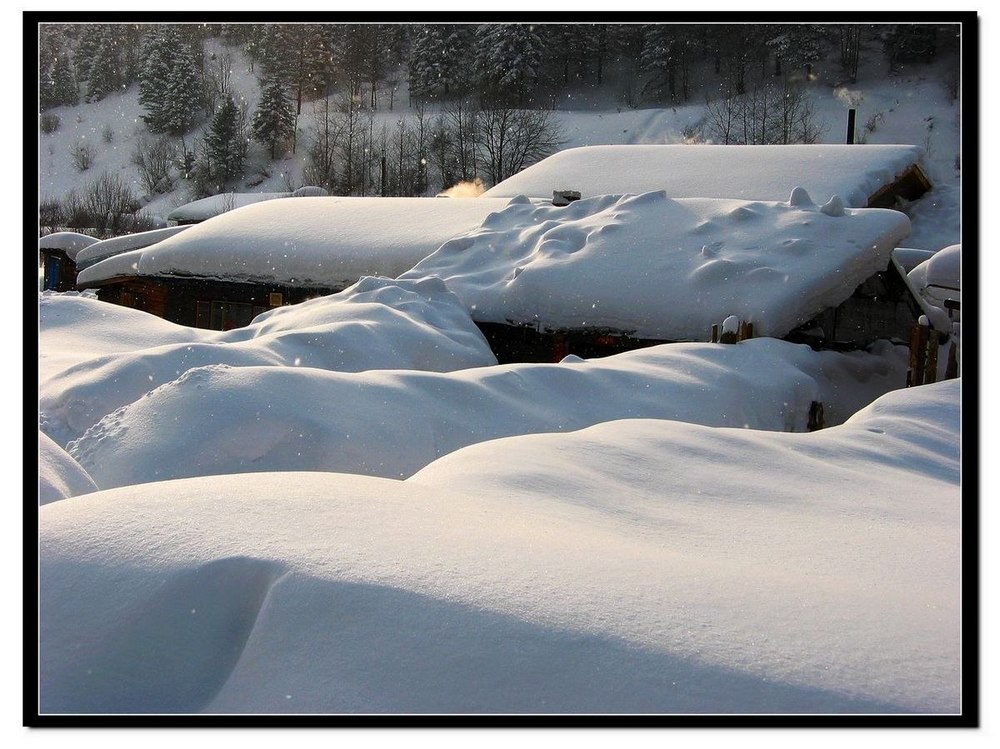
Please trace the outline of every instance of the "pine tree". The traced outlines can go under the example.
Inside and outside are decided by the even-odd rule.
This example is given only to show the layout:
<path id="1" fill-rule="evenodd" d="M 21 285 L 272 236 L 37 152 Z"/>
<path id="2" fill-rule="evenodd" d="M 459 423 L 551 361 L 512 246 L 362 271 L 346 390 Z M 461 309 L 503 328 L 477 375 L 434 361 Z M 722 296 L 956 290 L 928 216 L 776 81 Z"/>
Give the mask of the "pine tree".
<path id="1" fill-rule="evenodd" d="M 174 52 L 174 56 L 163 95 L 161 124 L 166 132 L 179 135 L 188 131 L 194 122 L 201 105 L 201 79 L 186 45 L 181 44 Z"/>
<path id="2" fill-rule="evenodd" d="M 261 83 L 261 98 L 253 119 L 251 128 L 254 139 L 269 147 L 271 160 L 275 158 L 276 147 L 279 142 L 288 138 L 294 134 L 296 118 L 295 111 L 285 93 L 283 84 L 277 77 L 272 76 Z"/>
<path id="3" fill-rule="evenodd" d="M 685 101 L 690 97 L 689 78 L 691 51 L 693 42 L 689 28 L 681 25 L 654 24 L 647 27 L 643 36 L 643 44 L 640 58 L 642 69 L 652 75 L 648 87 L 659 93 L 666 89 L 671 101 Z"/>
<path id="4" fill-rule="evenodd" d="M 171 51 L 176 46 L 176 35 L 170 27 L 157 27 L 149 28 L 142 42 L 142 51 L 143 63 L 139 77 L 139 102 L 146 111 L 142 118 L 152 132 L 166 132 L 164 109 L 166 103 L 165 96 L 170 74 L 172 58 Z"/>
<path id="5" fill-rule="evenodd" d="M 58 57 L 51 75 L 51 88 L 54 106 L 65 105 L 76 105 L 79 100 L 79 96 L 77 84 L 73 75 L 72 66 L 68 55 L 64 53 Z"/>
<path id="6" fill-rule="evenodd" d="M 77 78 L 82 82 L 90 81 L 91 67 L 97 51 L 103 37 L 104 28 L 103 24 L 84 25 L 74 57 L 77 74 Z"/>
<path id="7" fill-rule="evenodd" d="M 207 161 L 203 165 L 207 170 L 209 177 L 220 188 L 227 182 L 241 175 L 247 150 L 247 139 L 244 130 L 242 114 L 232 96 L 227 96 L 213 117 L 204 139 L 204 157 Z"/>
<path id="8" fill-rule="evenodd" d="M 460 93 L 468 83 L 469 60 L 472 43 L 470 29 L 466 25 L 422 25 L 415 32 L 407 61 L 409 74 L 411 94 L 419 98 L 429 98 L 440 95 L 446 97 Z"/>
<path id="9" fill-rule="evenodd" d="M 503 98 L 514 97 L 520 105 L 536 84 L 542 60 L 543 43 L 540 31 L 531 25 L 522 23 L 486 24 L 478 27 L 476 33 L 477 68 L 480 74 L 480 80 L 493 95 Z"/>
<path id="10" fill-rule="evenodd" d="M 119 41 L 110 26 L 103 26 L 97 40 L 97 44 L 88 69 L 87 86 L 87 101 L 99 101 L 109 94 L 122 88 L 123 84 Z"/>

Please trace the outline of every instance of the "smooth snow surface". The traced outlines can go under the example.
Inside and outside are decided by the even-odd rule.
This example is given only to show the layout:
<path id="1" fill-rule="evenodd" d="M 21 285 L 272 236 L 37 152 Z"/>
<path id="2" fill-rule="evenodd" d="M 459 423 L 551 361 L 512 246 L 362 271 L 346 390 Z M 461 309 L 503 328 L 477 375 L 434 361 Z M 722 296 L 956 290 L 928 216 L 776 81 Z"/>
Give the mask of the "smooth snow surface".
<path id="1" fill-rule="evenodd" d="M 621 195 L 663 190 L 669 198 L 734 198 L 770 201 L 786 200 L 793 187 L 803 186 L 816 202 L 824 203 L 837 194 L 849 207 L 866 207 L 870 196 L 902 174 L 910 166 L 918 162 L 923 152 L 918 147 L 907 145 L 811 145 L 746 146 L 698 145 L 607 145 L 564 149 L 488 189 L 482 197 L 492 198 L 522 196 L 551 199 L 554 190 L 578 190 L 584 198 L 605 194 Z"/>
<path id="2" fill-rule="evenodd" d="M 132 402 L 111 413 L 110 373 L 90 376 L 81 387 L 66 389 L 57 406 L 41 404 L 53 432 L 57 424 L 66 435 L 103 411 L 108 414 L 67 448 L 102 488 L 201 475 L 271 471 L 337 471 L 403 479 L 443 455 L 470 444 L 518 434 L 571 431 L 606 421 L 636 417 L 672 419 L 705 425 L 783 431 L 806 431 L 811 401 L 825 404 L 828 425 L 840 422 L 877 397 L 905 383 L 906 349 L 885 344 L 870 353 L 813 352 L 809 347 L 761 337 L 738 344 L 669 344 L 587 361 L 572 356 L 560 364 L 515 364 L 444 373 L 404 371 L 337 372 L 286 366 L 206 366 L 190 369 L 140 398 L 141 378 L 135 391 L 115 402 Z M 74 421 L 67 404 L 96 403 L 85 419 Z"/>
<path id="3" fill-rule="evenodd" d="M 97 238 L 75 232 L 64 231 L 50 234 L 40 237 L 38 241 L 38 250 L 46 249 L 63 250 L 70 260 L 75 260 L 79 252 L 97 242 Z"/>
<path id="4" fill-rule="evenodd" d="M 916 267 L 908 273 L 909 280 L 931 304 L 941 307 L 946 299 L 961 299 L 961 245 L 957 244 L 944 248 Z"/>
<path id="5" fill-rule="evenodd" d="M 125 487 L 49 504 L 40 509 L 41 712 L 182 712 L 327 713 L 362 712 L 953 713 L 961 710 L 961 625 L 960 380 L 893 392 L 839 426 L 808 435 L 720 428 L 660 420 L 619 420 L 574 433 L 518 437 L 457 451 L 404 482 L 340 474 L 286 473 L 202 478 Z"/>
<path id="6" fill-rule="evenodd" d="M 282 198 L 291 197 L 291 192 L 270 192 L 236 193 L 231 192 L 213 195 L 190 202 L 176 208 L 168 214 L 167 221 L 173 224 L 179 221 L 201 222 L 218 215 L 235 209 L 260 202 Z"/>
<path id="7" fill-rule="evenodd" d="M 150 246 L 168 237 L 189 229 L 191 225 L 183 225 L 164 228 L 116 237 L 96 242 L 79 251 L 75 259 L 77 269 L 81 270 L 99 261 L 121 253 Z"/>
<path id="8" fill-rule="evenodd" d="M 507 206 L 509 200 L 469 200 L 406 198 L 301 197 L 269 200 L 224 213 L 149 248 L 119 255 L 85 269 L 78 277 L 78 286 L 92 285 L 117 276 L 144 275 L 182 275 L 238 281 L 259 281 L 305 287 L 344 288 L 364 276 L 397 277 L 451 238 L 478 227 L 488 215 Z"/>
<path id="9" fill-rule="evenodd" d="M 41 428 L 61 445 L 76 438 L 97 421 L 196 368 L 209 366 L 322 369 L 350 372 L 381 368 L 444 371 L 497 364 L 487 342 L 455 296 L 437 278 L 418 282 L 366 278 L 340 293 L 265 312 L 244 328 L 222 332 L 202 330 L 175 325 L 148 314 L 91 299 L 53 294 L 40 294 L 40 381 L 39 408 Z M 174 426 L 187 435 L 181 439 L 188 443 L 193 423 L 169 422 L 165 413 L 157 419 L 165 433 L 176 434 Z M 272 394 L 260 391 L 262 407 Z M 301 402 L 306 411 L 323 405 Z M 292 391 L 281 396 L 295 399 L 299 394 Z M 67 352 L 55 357 L 50 352 Z"/>
<path id="10" fill-rule="evenodd" d="M 40 430 L 38 440 L 39 474 L 39 504 L 43 504 L 95 491 L 99 488 L 84 470 L 61 448 L 51 439 Z"/>
<path id="11" fill-rule="evenodd" d="M 889 265 L 890 251 L 910 232 L 907 216 L 891 210 L 839 208 L 835 198 L 819 208 L 802 188 L 795 188 L 783 203 L 734 200 L 672 200 L 663 191 L 623 197 L 605 196 L 576 201 L 565 207 L 533 204 L 522 198 L 486 220 L 480 228 L 448 242 L 401 278 L 441 277 L 466 305 L 476 321 L 530 325 L 543 330 L 580 329 L 625 331 L 641 338 L 673 340 L 709 340 L 711 326 L 732 315 L 754 323 L 756 335 L 779 337 L 850 296 L 858 284 Z"/>

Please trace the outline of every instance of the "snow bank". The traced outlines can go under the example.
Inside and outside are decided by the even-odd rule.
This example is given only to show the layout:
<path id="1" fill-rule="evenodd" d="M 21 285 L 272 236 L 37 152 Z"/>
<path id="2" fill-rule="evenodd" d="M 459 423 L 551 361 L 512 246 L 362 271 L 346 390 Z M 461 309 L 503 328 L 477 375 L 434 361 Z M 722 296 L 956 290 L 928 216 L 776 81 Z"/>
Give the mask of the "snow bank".
<path id="1" fill-rule="evenodd" d="M 223 332 L 198 330 L 167 323 L 153 316 L 95 301 L 84 304 L 64 302 L 60 297 L 43 297 L 40 338 L 43 350 L 77 349 L 75 358 L 44 366 L 39 399 L 40 424 L 43 430 L 63 445 L 76 438 L 103 417 L 192 370 L 209 365 L 240 367 L 295 367 L 353 372 L 383 368 L 444 371 L 497 364 L 488 344 L 457 298 L 437 279 L 398 282 L 387 279 L 366 278 L 340 293 L 265 312 L 244 328 Z M 114 339 L 117 330 L 126 320 L 137 345 Z M 188 435 L 191 422 L 176 425 Z M 303 402 L 300 407 L 308 411 L 317 405 Z M 257 395 L 264 401 L 271 397 L 265 390 Z M 109 339 L 117 345 L 110 348 L 101 344 Z M 67 318 L 81 324 L 66 326 Z"/>
<path id="2" fill-rule="evenodd" d="M 837 210 L 836 196 L 822 208 L 812 204 L 806 191 L 796 187 L 788 203 L 729 200 L 671 200 L 662 191 L 622 197 L 608 196 L 579 200 L 563 208 L 514 200 L 508 208 L 489 217 L 480 228 L 446 243 L 400 278 L 440 277 L 462 299 L 477 322 L 524 324 L 545 330 L 586 329 L 625 331 L 642 338 L 674 340 L 709 340 L 711 325 L 733 315 L 754 323 L 756 335 L 779 337 L 850 296 L 858 284 L 889 265 L 889 253 L 909 232 L 909 221 L 901 212 L 872 209 Z"/>
<path id="3" fill-rule="evenodd" d="M 168 237 L 189 229 L 191 225 L 184 225 L 164 228 L 116 237 L 96 242 L 81 250 L 77 255 L 75 259 L 78 271 L 109 257 L 125 252 L 150 246 Z"/>
<path id="4" fill-rule="evenodd" d="M 182 275 L 238 281 L 258 281 L 304 287 L 343 288 L 366 276 L 396 277 L 451 238 L 479 226 L 488 215 L 507 206 L 508 200 L 452 200 L 429 198 L 301 197 L 266 201 L 225 213 L 144 250 L 122 254 L 86 269 L 78 276 L 78 286 L 93 285 L 121 275 Z"/>
<path id="5" fill-rule="evenodd" d="M 795 186 L 803 186 L 816 201 L 825 202 L 837 194 L 851 207 L 866 207 L 870 196 L 893 181 L 922 157 L 921 148 L 908 145 L 802 145 L 748 146 L 686 145 L 603 145 L 562 150 L 488 189 L 482 197 L 497 198 L 524 195 L 534 198 L 551 199 L 554 190 L 577 190 L 585 197 L 608 194 L 621 195 L 663 190 L 670 198 L 717 198 L 774 201 L 784 200 Z"/>
<path id="6" fill-rule="evenodd" d="M 80 251 L 98 241 L 96 238 L 74 232 L 57 232 L 38 238 L 38 249 L 62 250 L 70 260 L 75 260 Z"/>
<path id="7" fill-rule="evenodd" d="M 63 450 L 51 439 L 40 431 L 38 440 L 39 494 L 39 504 L 45 504 L 70 497 L 97 491 L 98 487 L 84 470 Z"/>
<path id="8" fill-rule="evenodd" d="M 621 418 L 666 418 L 707 425 L 773 430 L 805 431 L 812 400 L 824 402 L 829 423 L 837 423 L 871 400 L 905 382 L 906 349 L 885 344 L 876 354 L 814 353 L 809 347 L 761 337 L 736 345 L 708 344 L 670 344 L 587 361 L 572 356 L 561 364 L 516 364 L 444 373 L 401 371 L 336 372 L 294 367 L 214 366 L 181 369 L 184 374 L 106 416 L 67 448 L 102 488 L 199 475 L 271 471 L 339 471 L 394 478 L 406 477 L 443 455 L 470 444 L 517 434 L 574 430 Z M 108 373 L 94 380 L 91 400 L 104 402 L 113 397 Z M 44 412 L 57 410 L 43 401 Z"/>
<path id="9" fill-rule="evenodd" d="M 961 709 L 961 510 L 958 463 L 960 382 L 949 382 L 894 392 L 843 425 L 812 434 L 784 434 L 652 420 L 616 421 L 575 433 L 525 436 L 461 450 L 404 482 L 347 475 L 291 473 L 203 478 L 126 487 L 46 505 L 40 509 L 40 679 L 42 712 L 344 713 L 355 712 L 955 713 Z"/>

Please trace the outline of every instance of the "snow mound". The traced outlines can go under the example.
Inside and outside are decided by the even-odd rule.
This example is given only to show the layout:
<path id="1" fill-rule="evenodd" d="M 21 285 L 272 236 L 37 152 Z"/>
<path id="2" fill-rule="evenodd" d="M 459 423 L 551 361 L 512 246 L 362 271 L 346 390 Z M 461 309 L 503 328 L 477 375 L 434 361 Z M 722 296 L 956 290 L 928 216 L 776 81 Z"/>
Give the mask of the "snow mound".
<path id="1" fill-rule="evenodd" d="M 80 347 L 93 353 L 81 356 L 64 368 L 48 367 L 40 388 L 39 409 L 42 428 L 62 445 L 80 436 L 104 416 L 146 396 L 151 391 L 184 375 L 189 370 L 212 365 L 239 367 L 295 367 L 354 372 L 371 369 L 401 369 L 446 371 L 497 364 L 488 344 L 457 299 L 437 278 L 413 282 L 367 277 L 345 291 L 261 314 L 249 326 L 224 332 L 198 330 L 175 325 L 152 316 L 108 304 L 70 305 L 48 296 L 40 324 L 43 347 L 75 346 L 70 338 L 78 332 L 93 339 L 113 338 L 118 325 L 125 321 L 142 344 L 102 350 L 100 344 Z M 68 318 L 81 322 L 62 334 L 59 326 Z M 265 400 L 271 396 L 264 391 L 257 396 Z M 94 320 L 97 315 L 108 315 L 108 320 Z"/>
<path id="2" fill-rule="evenodd" d="M 825 402 L 828 423 L 835 423 L 905 380 L 905 348 L 887 345 L 876 354 L 815 353 L 807 346 L 761 338 L 738 344 L 670 344 L 579 363 L 506 365 L 443 373 L 400 371 L 335 372 L 293 367 L 221 366 L 188 367 L 182 375 L 104 417 L 67 448 L 102 488 L 200 475 L 270 471 L 337 471 L 395 478 L 406 477 L 441 456 L 467 445 L 517 434 L 575 430 L 605 421 L 635 417 L 673 419 L 708 425 L 771 430 L 805 431 L 812 401 Z M 96 399 L 107 390 L 108 374 L 95 378 Z"/>
<path id="3" fill-rule="evenodd" d="M 259 192 L 255 193 L 223 193 L 209 196 L 187 203 L 176 208 L 167 215 L 168 222 L 202 222 L 219 215 L 236 209 L 257 203 L 289 197 L 291 192 Z"/>
<path id="4" fill-rule="evenodd" d="M 836 197 L 820 208 L 793 191 L 791 202 L 749 202 L 738 200 L 672 200 L 661 191 L 620 197 L 604 196 L 576 201 L 565 207 L 516 202 L 487 218 L 480 228 L 447 242 L 400 278 L 440 277 L 464 301 L 476 321 L 532 326 L 541 330 L 580 329 L 624 331 L 641 338 L 672 340 L 709 340 L 711 326 L 732 315 L 754 323 L 756 335 L 780 337 L 828 307 L 839 305 L 865 279 L 889 266 L 890 251 L 909 233 L 909 221 L 901 212 L 873 209 L 843 209 Z"/>
<path id="5" fill-rule="evenodd" d="M 961 505 L 955 452 L 930 453 L 921 431 L 958 443 L 959 381 L 902 390 L 842 425 L 813 434 L 788 434 L 650 420 L 616 421 L 571 434 L 532 435 L 467 448 L 439 461 L 405 482 L 341 474 L 289 473 L 201 478 L 124 487 L 46 505 L 40 509 L 40 676 L 42 712 L 363 713 L 479 712 L 608 713 L 955 713 L 961 709 Z"/>
<path id="6" fill-rule="evenodd" d="M 849 207 L 866 207 L 870 196 L 893 181 L 921 158 L 922 150 L 912 145 L 824 145 L 730 146 L 708 145 L 602 145 L 565 149 L 504 180 L 482 194 L 487 198 L 511 197 L 522 194 L 532 198 L 550 199 L 554 190 L 576 189 L 585 197 L 608 194 L 619 195 L 664 190 L 670 198 L 738 198 L 748 200 L 785 201 L 794 187 L 800 186 L 820 205 L 837 193 Z"/>
<path id="7" fill-rule="evenodd" d="M 397 277 L 451 238 L 477 227 L 491 213 L 506 207 L 508 200 L 470 200 L 454 201 L 423 198 L 301 197 L 268 200 L 226 212 L 148 248 L 121 254 L 84 269 L 78 277 L 78 286 L 96 285 L 115 277 L 139 275 L 175 275 L 331 289 L 344 288 L 364 276 Z"/>
<path id="8" fill-rule="evenodd" d="M 98 487 L 84 470 L 68 454 L 46 435 L 40 431 L 38 441 L 39 487 L 39 505 L 45 504 L 69 497 L 97 491 Z"/>
<path id="9" fill-rule="evenodd" d="M 62 250 L 70 260 L 75 260 L 80 251 L 99 241 L 95 238 L 75 232 L 57 232 L 38 238 L 38 249 Z"/>

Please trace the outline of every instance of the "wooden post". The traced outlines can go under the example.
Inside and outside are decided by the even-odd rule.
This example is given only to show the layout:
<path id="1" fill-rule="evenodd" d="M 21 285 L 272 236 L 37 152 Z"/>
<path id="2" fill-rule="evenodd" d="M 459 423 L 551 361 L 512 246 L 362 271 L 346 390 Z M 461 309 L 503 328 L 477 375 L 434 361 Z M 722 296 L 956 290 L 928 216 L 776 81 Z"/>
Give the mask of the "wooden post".
<path id="1" fill-rule="evenodd" d="M 909 379 L 908 386 L 922 385 L 924 372 L 927 335 L 928 328 L 918 323 L 913 326 L 911 333 L 909 368 Z"/>
<path id="2" fill-rule="evenodd" d="M 848 113 L 847 136 L 846 144 L 855 144 L 855 133 L 856 109 L 851 108 Z"/>
<path id="3" fill-rule="evenodd" d="M 807 428 L 810 432 L 824 428 L 825 424 L 824 410 L 823 403 L 816 401 L 812 401 L 810 407 L 808 419 Z"/>
<path id="4" fill-rule="evenodd" d="M 945 374 L 945 379 L 954 379 L 958 377 L 958 371 L 957 348 L 955 341 L 952 341 L 949 348 Z"/>
<path id="5" fill-rule="evenodd" d="M 924 381 L 926 385 L 937 381 L 938 358 L 939 348 L 939 335 L 935 332 L 928 336 Z"/>
<path id="6" fill-rule="evenodd" d="M 719 343 L 719 325 L 714 323 L 711 327 L 711 343 Z"/>

